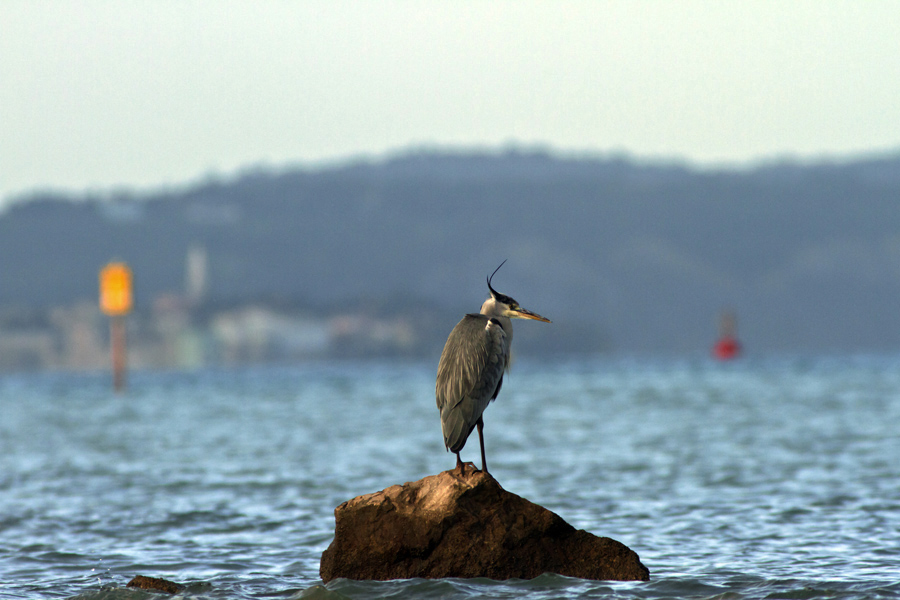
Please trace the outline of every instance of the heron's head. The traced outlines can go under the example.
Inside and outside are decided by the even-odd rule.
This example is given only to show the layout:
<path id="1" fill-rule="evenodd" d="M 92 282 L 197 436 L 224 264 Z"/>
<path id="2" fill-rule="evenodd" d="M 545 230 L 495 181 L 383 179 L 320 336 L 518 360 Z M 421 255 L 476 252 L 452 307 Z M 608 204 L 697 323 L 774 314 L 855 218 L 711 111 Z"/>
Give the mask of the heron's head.
<path id="1" fill-rule="evenodd" d="M 543 322 L 550 323 L 551 321 L 543 317 L 538 314 L 520 307 L 517 301 L 510 297 L 500 293 L 493 289 L 491 284 L 493 276 L 506 261 L 504 260 L 487 279 L 487 284 L 490 292 L 490 296 L 484 303 L 481 309 L 481 313 L 490 316 L 500 316 L 510 318 L 517 318 L 537 320 Z"/>

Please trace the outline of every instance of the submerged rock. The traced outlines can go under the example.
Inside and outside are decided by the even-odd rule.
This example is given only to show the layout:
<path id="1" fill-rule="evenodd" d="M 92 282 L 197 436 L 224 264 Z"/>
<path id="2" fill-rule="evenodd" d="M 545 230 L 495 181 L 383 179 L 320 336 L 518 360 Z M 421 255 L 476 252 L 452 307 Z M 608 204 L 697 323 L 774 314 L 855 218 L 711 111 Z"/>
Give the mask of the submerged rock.
<path id="1" fill-rule="evenodd" d="M 172 594 L 176 594 L 182 591 L 185 587 L 180 584 L 163 579 L 137 575 L 125 585 L 128 587 L 156 591 Z"/>
<path id="2" fill-rule="evenodd" d="M 462 475 L 449 471 L 352 499 L 337 507 L 335 538 L 323 554 L 320 566 L 320 577 L 326 582 L 339 577 L 360 580 L 457 577 L 461 578 L 530 579 L 547 572 L 586 579 L 605 580 L 649 580 L 649 571 L 630 548 L 614 540 L 595 536 L 583 530 L 577 530 L 554 513 L 505 490 L 488 474 L 470 468 Z"/>

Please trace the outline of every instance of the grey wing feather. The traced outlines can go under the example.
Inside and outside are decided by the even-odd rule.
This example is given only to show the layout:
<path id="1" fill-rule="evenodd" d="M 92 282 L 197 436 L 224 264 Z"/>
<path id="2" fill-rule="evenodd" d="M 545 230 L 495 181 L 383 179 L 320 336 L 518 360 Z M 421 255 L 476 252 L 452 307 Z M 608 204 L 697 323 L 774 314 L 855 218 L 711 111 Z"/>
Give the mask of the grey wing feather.
<path id="1" fill-rule="evenodd" d="M 457 452 L 465 445 L 466 440 L 487 406 L 495 397 L 501 383 L 509 352 L 507 337 L 499 322 L 480 314 L 468 314 L 453 329 L 446 343 L 439 362 L 436 384 L 436 402 L 441 414 L 442 428 L 445 444 L 450 451 Z"/>

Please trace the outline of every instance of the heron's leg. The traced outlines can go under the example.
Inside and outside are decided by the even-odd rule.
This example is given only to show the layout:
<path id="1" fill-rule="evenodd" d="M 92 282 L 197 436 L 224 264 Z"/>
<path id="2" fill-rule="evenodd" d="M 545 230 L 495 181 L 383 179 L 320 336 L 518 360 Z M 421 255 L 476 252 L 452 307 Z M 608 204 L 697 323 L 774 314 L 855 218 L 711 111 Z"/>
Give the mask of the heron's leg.
<path id="1" fill-rule="evenodd" d="M 464 464 L 461 460 L 459 453 L 455 453 L 457 458 L 456 470 L 457 470 L 460 476 L 464 475 L 465 473 L 465 468 Z"/>
<path id="2" fill-rule="evenodd" d="M 480 416 L 477 422 L 477 428 L 479 436 L 480 445 L 482 462 L 482 469 L 485 473 L 489 473 L 486 465 L 485 449 L 483 437 L 483 420 Z"/>

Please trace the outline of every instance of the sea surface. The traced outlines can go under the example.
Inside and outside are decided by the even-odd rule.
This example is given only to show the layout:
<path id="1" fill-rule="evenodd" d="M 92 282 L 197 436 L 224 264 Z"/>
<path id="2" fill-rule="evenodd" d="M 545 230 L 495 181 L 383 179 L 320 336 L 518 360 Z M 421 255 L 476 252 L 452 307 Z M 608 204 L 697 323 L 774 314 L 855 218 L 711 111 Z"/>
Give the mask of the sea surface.
<path id="1" fill-rule="evenodd" d="M 725 365 L 706 360 L 591 358 L 543 362 L 519 360 L 505 381 L 500 397 L 485 412 L 485 434 L 490 471 L 504 488 L 552 510 L 578 528 L 618 540 L 636 551 L 651 573 L 651 582 L 600 582 L 545 575 L 533 580 L 407 580 L 386 582 L 320 581 L 318 561 L 334 535 L 334 508 L 345 500 L 452 468 L 456 458 L 444 450 L 433 392 L 435 364 L 380 362 L 309 363 L 301 366 L 129 374 L 126 393 L 113 394 L 108 373 L 0 375 L 0 598 L 159 599 L 159 595 L 123 587 L 136 574 L 188 584 L 183 598 L 461 598 L 721 598 L 900 598 L 900 356 L 746 358 Z M 463 451 L 463 459 L 479 462 L 476 436 Z"/>

